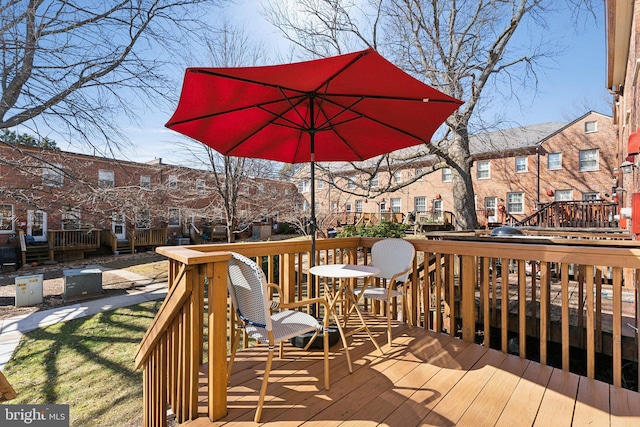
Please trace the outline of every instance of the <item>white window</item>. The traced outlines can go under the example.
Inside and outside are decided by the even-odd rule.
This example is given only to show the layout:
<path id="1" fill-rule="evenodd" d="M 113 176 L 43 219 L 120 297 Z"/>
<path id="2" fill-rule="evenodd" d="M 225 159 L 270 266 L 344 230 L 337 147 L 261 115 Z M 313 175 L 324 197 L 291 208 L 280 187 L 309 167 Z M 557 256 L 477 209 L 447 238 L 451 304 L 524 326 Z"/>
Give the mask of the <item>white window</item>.
<path id="1" fill-rule="evenodd" d="M 490 161 L 479 161 L 477 164 L 477 179 L 489 179 L 490 177 Z"/>
<path id="2" fill-rule="evenodd" d="M 599 167 L 599 149 L 588 149 L 586 150 L 580 150 L 579 155 L 579 171 L 597 171 Z"/>
<path id="3" fill-rule="evenodd" d="M 414 200 L 414 210 L 418 213 L 422 213 L 426 212 L 426 198 L 424 197 L 416 197 Z"/>
<path id="4" fill-rule="evenodd" d="M 196 194 L 199 195 L 204 195 L 205 193 L 205 183 L 204 179 L 196 179 Z"/>
<path id="5" fill-rule="evenodd" d="M 562 169 L 562 153 L 549 153 L 548 156 L 548 170 L 558 170 Z"/>
<path id="6" fill-rule="evenodd" d="M 589 133 L 596 132 L 598 131 L 597 122 L 598 121 L 588 121 L 590 122 L 585 122 L 585 133 Z"/>
<path id="7" fill-rule="evenodd" d="M 442 182 L 452 182 L 452 172 L 450 168 L 443 168 L 442 171 Z"/>
<path id="8" fill-rule="evenodd" d="M 146 189 L 150 189 L 151 187 L 151 180 L 150 176 L 141 175 L 140 178 L 140 187 Z"/>
<path id="9" fill-rule="evenodd" d="M 507 209 L 508 213 L 513 214 L 524 214 L 524 193 L 519 192 L 517 193 L 507 193 Z"/>
<path id="10" fill-rule="evenodd" d="M 352 206 L 351 202 L 347 202 L 346 204 L 345 202 L 345 212 L 347 213 L 351 213 L 352 211 Z"/>
<path id="11" fill-rule="evenodd" d="M 303 180 L 298 183 L 298 192 L 302 194 L 304 193 L 308 193 L 310 190 L 310 181 L 308 180 Z"/>
<path id="12" fill-rule="evenodd" d="M 135 217 L 135 228 L 138 229 L 149 229 L 150 227 L 150 211 L 147 209 L 143 209 L 138 211 Z"/>
<path id="13" fill-rule="evenodd" d="M 376 174 L 371 178 L 370 182 L 370 186 L 373 188 L 377 188 L 379 185 L 379 179 L 378 174 Z"/>
<path id="14" fill-rule="evenodd" d="M 348 189 L 354 189 L 356 188 L 356 184 L 354 179 L 352 178 L 348 178 Z"/>
<path id="15" fill-rule="evenodd" d="M 180 209 L 178 208 L 169 208 L 168 211 L 168 225 L 171 226 L 180 226 Z"/>
<path id="16" fill-rule="evenodd" d="M 423 174 L 423 169 L 419 168 L 418 167 L 415 171 L 416 177 L 420 177 L 416 180 L 419 181 L 423 181 L 423 176 L 419 176 Z"/>
<path id="17" fill-rule="evenodd" d="M 401 211 L 401 198 L 391 198 L 391 211 L 395 213 L 400 213 Z"/>
<path id="18" fill-rule="evenodd" d="M 62 214 L 62 230 L 77 230 L 81 228 L 81 214 L 79 208 L 65 208 Z"/>
<path id="19" fill-rule="evenodd" d="M 595 192 L 588 192 L 582 194 L 582 200 L 588 201 L 589 200 L 599 200 L 599 193 Z"/>
<path id="20" fill-rule="evenodd" d="M 324 181 L 319 179 L 317 181 L 317 186 L 316 188 L 320 190 L 322 190 L 324 185 Z"/>
<path id="21" fill-rule="evenodd" d="M 50 186 L 63 186 L 64 177 L 62 165 L 58 164 L 48 165 L 43 169 L 43 184 Z"/>
<path id="22" fill-rule="evenodd" d="M 0 233 L 10 233 L 14 231 L 14 206 L 11 204 L 0 204 Z"/>
<path id="23" fill-rule="evenodd" d="M 554 193 L 555 198 L 554 196 L 555 201 L 572 201 L 573 199 L 573 191 L 569 189 L 567 190 L 556 190 Z"/>
<path id="24" fill-rule="evenodd" d="M 441 199 L 435 199 L 433 200 L 432 201 L 432 210 L 434 214 L 441 214 L 443 210 L 443 206 L 442 201 Z"/>
<path id="25" fill-rule="evenodd" d="M 387 207 L 386 202 L 383 201 L 379 203 L 379 208 L 380 212 L 387 212 Z"/>
<path id="26" fill-rule="evenodd" d="M 114 187 L 114 171 L 110 170 L 99 170 L 98 177 L 98 187 L 101 188 L 110 188 Z"/>
<path id="27" fill-rule="evenodd" d="M 169 189 L 177 189 L 178 187 L 178 179 L 177 175 L 169 175 L 168 182 Z"/>
<path id="28" fill-rule="evenodd" d="M 402 179 L 402 172 L 400 171 L 395 171 L 393 176 L 394 176 L 395 183 L 399 184 L 403 182 Z"/>
<path id="29" fill-rule="evenodd" d="M 309 212 L 310 208 L 309 210 L 309 202 L 306 200 L 304 200 L 303 203 L 303 212 Z"/>
<path id="30" fill-rule="evenodd" d="M 527 157 L 517 157 L 515 160 L 515 169 L 516 173 L 520 173 L 529 171 L 528 170 L 528 161 Z"/>
<path id="31" fill-rule="evenodd" d="M 332 203 L 332 211 L 333 213 L 337 213 L 338 211 L 338 202 L 334 201 Z"/>
<path id="32" fill-rule="evenodd" d="M 356 200 L 355 205 L 356 213 L 362 213 L 363 211 L 363 200 L 359 199 L 360 200 Z"/>

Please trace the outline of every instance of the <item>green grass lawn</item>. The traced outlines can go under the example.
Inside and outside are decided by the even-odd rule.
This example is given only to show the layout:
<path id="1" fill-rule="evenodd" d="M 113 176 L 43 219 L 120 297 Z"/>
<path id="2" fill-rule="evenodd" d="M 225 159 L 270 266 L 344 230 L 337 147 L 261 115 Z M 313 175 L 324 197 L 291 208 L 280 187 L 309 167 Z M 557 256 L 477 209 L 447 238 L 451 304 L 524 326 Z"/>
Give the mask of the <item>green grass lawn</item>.
<path id="1" fill-rule="evenodd" d="M 7 404 L 70 404 L 70 426 L 140 426 L 142 422 L 142 370 L 134 370 L 134 353 L 161 304 L 160 300 L 114 310 L 32 331 L 24 336 L 3 373 L 19 395 Z"/>

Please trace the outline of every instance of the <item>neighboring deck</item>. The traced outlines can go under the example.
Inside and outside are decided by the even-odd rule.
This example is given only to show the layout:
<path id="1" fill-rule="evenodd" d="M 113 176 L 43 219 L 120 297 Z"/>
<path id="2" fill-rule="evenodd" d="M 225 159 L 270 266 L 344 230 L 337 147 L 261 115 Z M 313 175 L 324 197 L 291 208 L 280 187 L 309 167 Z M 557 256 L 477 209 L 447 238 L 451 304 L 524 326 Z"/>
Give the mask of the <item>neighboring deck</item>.
<path id="1" fill-rule="evenodd" d="M 370 341 L 359 335 L 349 338 L 354 372 L 349 375 L 343 347 L 339 342 L 331 349 L 331 390 L 322 389 L 322 354 L 319 350 L 308 352 L 289 346 L 285 347 L 284 359 L 275 359 L 261 422 L 289 426 L 374 425 L 403 426 L 431 425 L 444 426 L 521 426 L 534 425 L 559 427 L 565 425 L 640 426 L 640 394 L 494 350 L 419 328 L 409 331 L 405 324 L 397 323 L 394 332 L 394 347 L 383 346 L 386 355 L 381 356 Z M 205 417 L 182 425 L 193 427 L 252 424 L 266 357 L 266 346 L 260 346 L 238 352 L 228 391 L 228 415 L 221 420 L 212 423 Z M 373 330 L 380 344 L 387 342 L 381 325 Z M 201 395 L 201 413 L 206 413 L 206 390 Z M 206 373 L 201 373 L 201 382 L 206 380 Z"/>

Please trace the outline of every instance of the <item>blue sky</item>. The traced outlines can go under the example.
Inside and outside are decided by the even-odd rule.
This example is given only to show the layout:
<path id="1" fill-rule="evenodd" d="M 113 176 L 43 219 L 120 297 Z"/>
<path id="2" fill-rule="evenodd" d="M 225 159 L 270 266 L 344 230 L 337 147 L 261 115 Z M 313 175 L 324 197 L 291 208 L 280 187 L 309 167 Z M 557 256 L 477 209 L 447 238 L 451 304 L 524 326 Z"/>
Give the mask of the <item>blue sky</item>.
<path id="1" fill-rule="evenodd" d="M 586 23 L 584 31 L 580 33 L 570 26 L 571 16 L 558 16 L 550 22 L 550 34 L 553 38 L 563 40 L 568 46 L 567 53 L 557 59 L 538 75 L 540 80 L 537 94 L 524 94 L 520 99 L 522 107 L 514 102 L 499 103 L 495 113 L 503 116 L 510 126 L 525 125 L 555 121 L 570 121 L 591 110 L 611 115 L 611 97 L 605 87 L 606 81 L 606 57 L 604 17 L 600 16 L 598 25 L 591 19 Z M 165 128 L 164 124 L 171 115 L 172 111 L 151 111 L 141 119 L 141 126 L 132 126 L 125 128 L 135 149 L 127 151 L 126 160 L 145 162 L 160 156 L 166 163 L 185 163 L 175 142 L 185 140 L 180 135 Z M 268 40 L 270 45 L 281 45 L 275 31 L 258 13 L 260 0 L 238 0 L 237 4 L 229 9 L 228 14 L 236 25 L 251 29 L 252 36 Z M 68 148 L 61 141 L 57 140 L 59 146 L 70 151 L 78 151 L 73 148 Z"/>

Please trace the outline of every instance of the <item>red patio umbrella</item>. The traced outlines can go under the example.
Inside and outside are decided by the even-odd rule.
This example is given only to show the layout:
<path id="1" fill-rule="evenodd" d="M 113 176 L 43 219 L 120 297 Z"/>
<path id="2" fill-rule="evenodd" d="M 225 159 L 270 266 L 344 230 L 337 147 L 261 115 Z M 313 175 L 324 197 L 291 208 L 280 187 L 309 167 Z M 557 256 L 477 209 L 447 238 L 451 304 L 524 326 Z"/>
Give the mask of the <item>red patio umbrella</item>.
<path id="1" fill-rule="evenodd" d="M 186 70 L 181 96 L 176 111 L 165 126 L 203 143 L 224 155 L 265 159 L 290 163 L 311 162 L 311 214 L 310 223 L 312 239 L 311 265 L 315 265 L 315 162 L 340 161 L 360 161 L 403 148 L 429 142 L 434 132 L 463 102 L 438 91 L 407 74 L 386 60 L 372 48 L 358 52 L 305 62 L 268 66 L 221 68 L 190 68 Z"/>

